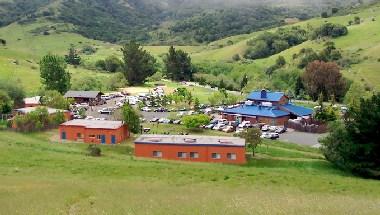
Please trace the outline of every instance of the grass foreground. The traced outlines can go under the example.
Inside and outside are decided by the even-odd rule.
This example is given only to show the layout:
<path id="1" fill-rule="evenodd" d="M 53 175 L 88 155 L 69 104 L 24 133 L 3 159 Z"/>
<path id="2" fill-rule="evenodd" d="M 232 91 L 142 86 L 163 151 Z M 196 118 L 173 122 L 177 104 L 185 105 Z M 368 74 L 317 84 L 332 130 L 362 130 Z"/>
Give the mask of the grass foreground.
<path id="1" fill-rule="evenodd" d="M 322 155 L 315 149 L 296 145 L 277 142 L 267 142 L 259 147 L 255 158 L 244 166 L 198 163 L 189 163 L 140 159 L 133 157 L 133 145 L 129 143 L 116 146 L 102 146 L 103 156 L 98 158 L 86 156 L 86 144 L 65 143 L 61 144 L 50 140 L 57 130 L 32 134 L 22 134 L 0 130 L 0 214 L 378 214 L 380 207 L 380 182 L 358 178 L 335 169 L 328 162 L 324 161 Z"/>

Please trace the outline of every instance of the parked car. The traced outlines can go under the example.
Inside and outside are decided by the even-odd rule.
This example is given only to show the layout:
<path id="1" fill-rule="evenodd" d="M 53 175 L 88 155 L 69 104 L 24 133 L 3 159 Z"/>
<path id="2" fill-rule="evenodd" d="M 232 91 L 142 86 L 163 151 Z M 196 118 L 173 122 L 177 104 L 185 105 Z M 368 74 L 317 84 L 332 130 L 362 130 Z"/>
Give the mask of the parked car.
<path id="1" fill-rule="evenodd" d="M 181 117 L 185 115 L 185 112 L 182 111 L 178 113 L 177 116 Z"/>
<path id="2" fill-rule="evenodd" d="M 173 124 L 180 124 L 181 122 L 181 120 L 175 120 L 174 119 Z"/>
<path id="3" fill-rule="evenodd" d="M 161 118 L 157 121 L 160 123 L 164 123 L 167 119 L 165 118 Z"/>
<path id="4" fill-rule="evenodd" d="M 261 129 L 261 130 L 265 132 L 269 130 L 269 126 L 267 125 L 263 125 Z"/>
<path id="5" fill-rule="evenodd" d="M 95 118 L 95 120 L 102 121 L 107 120 L 104 118 Z"/>
<path id="6" fill-rule="evenodd" d="M 274 131 L 277 133 L 282 134 L 280 133 L 285 133 L 287 129 L 285 127 L 279 126 L 281 127 L 276 127 L 278 128 Z"/>
<path id="7" fill-rule="evenodd" d="M 140 109 L 145 112 L 150 112 L 152 109 L 148 107 L 144 107 Z"/>
<path id="8" fill-rule="evenodd" d="M 95 118 L 92 116 L 88 116 L 84 119 L 89 120 L 93 120 Z"/>
<path id="9" fill-rule="evenodd" d="M 220 119 L 216 121 L 218 122 L 216 123 L 220 124 L 227 125 L 228 123 L 227 119 Z"/>
<path id="10" fill-rule="evenodd" d="M 214 126 L 213 129 L 214 130 L 219 130 L 219 131 L 223 130 L 226 126 L 223 124 L 218 124 Z"/>
<path id="11" fill-rule="evenodd" d="M 108 95 L 101 95 L 101 99 L 105 100 L 109 100 L 112 98 Z"/>
<path id="12" fill-rule="evenodd" d="M 269 131 L 271 132 L 275 132 L 277 128 L 276 126 L 269 126 Z"/>
<path id="13" fill-rule="evenodd" d="M 270 139 L 275 140 L 273 139 L 277 139 L 279 138 L 279 134 L 277 133 L 263 132 L 261 136 L 261 138 Z"/>
<path id="14" fill-rule="evenodd" d="M 242 123 L 237 126 L 240 128 L 247 128 L 252 127 L 251 122 L 249 121 L 243 121 Z"/>
<path id="15" fill-rule="evenodd" d="M 237 128 L 235 132 L 236 134 L 240 134 L 246 131 L 245 130 L 244 128 Z"/>
<path id="16" fill-rule="evenodd" d="M 154 118 L 149 121 L 151 122 L 158 122 L 160 120 L 158 118 Z"/>
<path id="17" fill-rule="evenodd" d="M 98 110 L 98 113 L 103 114 L 112 114 L 113 110 L 112 108 L 104 108 L 100 110 Z"/>
<path id="18" fill-rule="evenodd" d="M 214 124 L 208 124 L 210 125 L 206 125 L 205 128 L 206 129 L 214 129 L 212 128 L 216 125 Z"/>
<path id="19" fill-rule="evenodd" d="M 229 133 L 234 131 L 235 130 L 233 126 L 224 126 L 226 127 L 221 130 L 224 132 Z"/>
<path id="20" fill-rule="evenodd" d="M 219 107 L 215 110 L 220 111 L 224 111 L 224 108 L 223 107 Z"/>

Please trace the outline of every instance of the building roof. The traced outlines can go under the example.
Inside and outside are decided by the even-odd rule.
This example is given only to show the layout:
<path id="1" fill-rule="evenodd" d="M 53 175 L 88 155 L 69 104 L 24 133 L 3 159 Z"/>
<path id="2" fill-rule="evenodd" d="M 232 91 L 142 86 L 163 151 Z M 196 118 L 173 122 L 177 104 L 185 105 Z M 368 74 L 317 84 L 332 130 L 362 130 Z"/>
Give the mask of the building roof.
<path id="1" fill-rule="evenodd" d="M 282 92 L 275 92 L 265 91 L 266 92 L 266 96 L 264 97 L 262 97 L 262 93 L 263 91 L 254 91 L 249 94 L 247 98 L 249 100 L 257 100 L 262 101 L 277 102 L 281 100 L 281 99 L 285 94 Z"/>
<path id="2" fill-rule="evenodd" d="M 66 98 L 96 98 L 99 94 L 103 94 L 99 91 L 69 91 L 63 96 Z"/>
<path id="3" fill-rule="evenodd" d="M 207 136 L 185 135 L 142 135 L 134 141 L 137 144 L 163 144 L 184 145 L 199 146 L 208 145 L 217 146 L 240 147 L 245 147 L 245 140 L 240 138 L 234 137 L 227 137 Z"/>
<path id="4" fill-rule="evenodd" d="M 289 113 L 278 109 L 275 107 L 268 107 L 253 105 L 244 105 L 236 108 L 228 109 L 222 111 L 223 113 L 232 114 L 236 114 L 250 116 L 259 116 L 275 118 L 289 115 Z"/>
<path id="5" fill-rule="evenodd" d="M 28 107 L 24 108 L 16 109 L 15 111 L 23 114 L 27 114 L 34 111 L 38 108 L 46 108 L 49 114 L 53 114 L 59 112 L 68 112 L 67 110 L 63 110 L 57 109 L 46 107 Z"/>
<path id="6" fill-rule="evenodd" d="M 91 120 L 78 119 L 74 120 L 68 121 L 60 125 L 67 126 L 79 126 L 87 128 L 91 128 L 110 129 L 117 129 L 124 125 L 122 121 L 115 121 L 97 120 Z"/>
<path id="7" fill-rule="evenodd" d="M 300 117 L 304 116 L 308 116 L 313 114 L 313 110 L 309 108 L 301 107 L 303 106 L 298 106 L 291 104 L 286 104 L 281 106 L 283 110 L 288 111 L 293 114 Z"/>
<path id="8" fill-rule="evenodd" d="M 24 98 L 24 103 L 27 104 L 40 104 L 40 102 L 41 96 L 36 96 L 34 97 Z"/>

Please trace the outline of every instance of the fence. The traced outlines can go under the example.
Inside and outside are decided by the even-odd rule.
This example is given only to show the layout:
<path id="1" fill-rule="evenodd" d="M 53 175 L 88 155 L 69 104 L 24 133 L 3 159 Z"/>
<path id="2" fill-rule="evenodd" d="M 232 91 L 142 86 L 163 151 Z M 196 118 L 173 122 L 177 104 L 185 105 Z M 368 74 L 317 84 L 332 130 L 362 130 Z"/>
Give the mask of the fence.
<path id="1" fill-rule="evenodd" d="M 326 133 L 328 130 L 327 124 L 325 123 L 320 122 L 316 121 L 311 121 L 307 122 L 305 121 L 301 121 L 289 120 L 288 124 L 287 122 L 287 127 L 295 130 L 298 131 L 312 133 Z"/>

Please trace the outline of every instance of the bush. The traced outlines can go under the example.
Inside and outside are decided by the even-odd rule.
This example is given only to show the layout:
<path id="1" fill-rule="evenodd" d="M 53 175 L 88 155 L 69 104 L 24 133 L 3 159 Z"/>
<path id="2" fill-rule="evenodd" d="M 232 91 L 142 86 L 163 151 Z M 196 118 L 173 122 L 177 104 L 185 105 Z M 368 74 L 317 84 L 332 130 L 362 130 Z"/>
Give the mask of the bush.
<path id="1" fill-rule="evenodd" d="M 210 120 L 209 116 L 202 114 L 198 115 L 186 116 L 182 119 L 184 126 L 185 124 L 186 128 L 192 129 L 196 129 L 203 125 L 207 125 L 210 121 Z"/>
<path id="2" fill-rule="evenodd" d="M 316 39 L 320 37 L 332 37 L 334 38 L 347 35 L 348 34 L 348 30 L 346 26 L 340 24 L 326 23 L 313 31 L 315 32 L 312 32 L 311 39 Z"/>
<path id="3" fill-rule="evenodd" d="M 89 156 L 98 157 L 102 156 L 101 155 L 101 150 L 98 146 L 94 144 L 90 144 L 87 149 L 88 153 Z"/>

